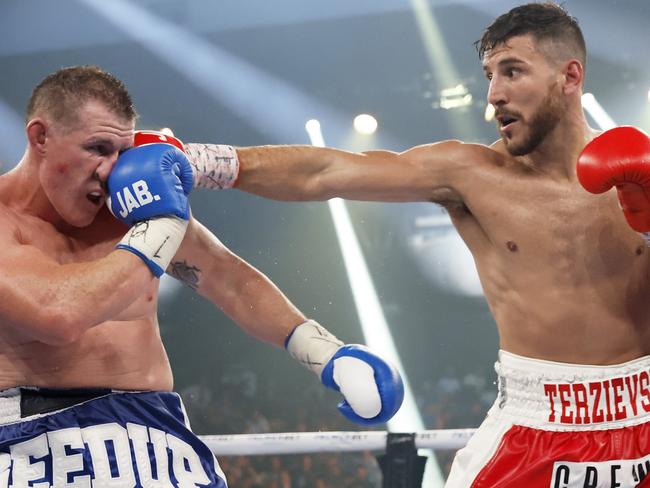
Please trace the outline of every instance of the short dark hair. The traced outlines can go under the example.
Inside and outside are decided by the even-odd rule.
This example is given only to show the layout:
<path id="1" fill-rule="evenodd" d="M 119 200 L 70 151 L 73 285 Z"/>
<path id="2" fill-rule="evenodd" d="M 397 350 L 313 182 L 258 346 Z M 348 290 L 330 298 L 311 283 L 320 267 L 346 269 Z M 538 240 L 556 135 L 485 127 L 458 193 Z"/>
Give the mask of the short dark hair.
<path id="1" fill-rule="evenodd" d="M 542 46 L 541 50 L 552 60 L 565 59 L 569 57 L 576 57 L 582 64 L 584 68 L 586 64 L 586 47 L 583 35 L 576 18 L 570 16 L 563 6 L 550 2 L 532 3 L 519 6 L 500 16 L 486 28 L 480 40 L 475 43 L 480 59 L 484 59 L 485 54 L 499 44 L 505 43 L 512 37 L 523 35 L 531 35 L 537 41 L 550 41 L 553 45 L 552 52 Z"/>
<path id="2" fill-rule="evenodd" d="M 93 100 L 99 101 L 121 118 L 128 120 L 134 120 L 137 116 L 131 97 L 122 81 L 97 66 L 74 66 L 60 69 L 44 78 L 34 89 L 28 103 L 26 114 L 26 122 L 38 113 L 43 113 L 66 125 L 72 125 L 76 120 L 79 109 L 86 103 Z"/>

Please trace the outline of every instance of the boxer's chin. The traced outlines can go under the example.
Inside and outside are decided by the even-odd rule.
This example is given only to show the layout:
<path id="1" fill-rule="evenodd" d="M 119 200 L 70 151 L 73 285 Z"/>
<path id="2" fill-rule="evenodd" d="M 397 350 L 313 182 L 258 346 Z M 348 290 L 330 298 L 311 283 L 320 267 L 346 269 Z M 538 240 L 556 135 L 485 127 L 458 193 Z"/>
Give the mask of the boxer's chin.
<path id="1" fill-rule="evenodd" d="M 512 134 L 509 136 L 505 134 L 502 136 L 507 152 L 513 156 L 522 156 L 530 153 L 541 143 L 544 137 L 537 133 L 532 133 L 530 132 L 526 134 Z M 521 131 L 525 130 L 522 126 Z"/>
<path id="2" fill-rule="evenodd" d="M 63 216 L 66 223 L 71 226 L 77 228 L 85 228 L 91 225 L 94 221 L 103 205 L 103 202 L 97 203 L 89 202 L 81 208 L 74 209 L 75 211 Z"/>
<path id="3" fill-rule="evenodd" d="M 535 150 L 556 128 L 566 110 L 563 99 L 556 95 L 551 91 L 543 101 L 539 110 L 530 117 L 529 123 L 522 120 L 518 121 L 501 134 L 507 151 L 514 156 L 521 156 L 529 154 Z"/>

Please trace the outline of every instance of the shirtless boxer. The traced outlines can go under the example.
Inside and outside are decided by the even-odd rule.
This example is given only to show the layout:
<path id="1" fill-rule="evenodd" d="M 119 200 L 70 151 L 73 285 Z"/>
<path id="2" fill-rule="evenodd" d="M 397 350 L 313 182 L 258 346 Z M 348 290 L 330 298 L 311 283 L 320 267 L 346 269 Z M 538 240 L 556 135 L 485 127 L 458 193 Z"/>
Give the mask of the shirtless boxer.
<path id="1" fill-rule="evenodd" d="M 642 237 L 631 229 L 622 217 L 615 191 L 594 196 L 583 189 L 576 176 L 576 162 L 585 145 L 597 135 L 588 125 L 581 105 L 586 49 L 578 23 L 560 7 L 550 3 L 521 5 L 496 19 L 485 31 L 478 49 L 488 83 L 488 101 L 495 107 L 500 140 L 490 146 L 449 141 L 419 146 L 399 154 L 382 150 L 359 153 L 299 146 L 242 148 L 235 151 L 240 165 L 236 188 L 281 200 L 323 200 L 335 197 L 361 200 L 434 202 L 446 206 L 454 224 L 474 256 L 487 301 L 496 320 L 500 337 L 498 398 L 476 435 L 456 456 L 447 487 L 635 487 L 650 469 L 650 275 L 649 251 Z M 581 178 L 592 191 L 604 191 L 613 184 L 624 185 L 627 165 L 643 160 L 627 177 L 648 187 L 648 137 L 633 129 L 620 129 L 595 140 L 581 157 Z M 627 183 L 620 193 L 630 214 L 649 208 L 647 195 L 640 204 Z M 650 218 L 635 230 L 650 231 Z M 604 150 L 614 144 L 619 152 Z"/>
<path id="2" fill-rule="evenodd" d="M 399 407 L 404 392 L 397 371 L 363 346 L 345 345 L 313 320 L 309 320 L 261 273 L 226 249 L 218 239 L 190 215 L 187 193 L 207 175 L 193 171 L 183 151 L 169 144 L 152 144 L 132 149 L 136 113 L 122 83 L 96 67 L 65 68 L 45 78 L 34 91 L 26 114 L 27 150 L 16 168 L 0 177 L 0 444 L 0 487 L 95 486 L 226 486 L 225 479 L 212 453 L 189 429 L 180 398 L 172 392 L 172 373 L 159 333 L 156 313 L 159 275 L 183 265 L 199 270 L 191 287 L 216 304 L 248 333 L 265 342 L 287 347 L 292 356 L 319 375 L 325 386 L 341 391 L 345 399 L 338 407 L 347 418 L 365 424 L 387 421 Z M 220 182 L 207 168 L 211 181 Z"/>

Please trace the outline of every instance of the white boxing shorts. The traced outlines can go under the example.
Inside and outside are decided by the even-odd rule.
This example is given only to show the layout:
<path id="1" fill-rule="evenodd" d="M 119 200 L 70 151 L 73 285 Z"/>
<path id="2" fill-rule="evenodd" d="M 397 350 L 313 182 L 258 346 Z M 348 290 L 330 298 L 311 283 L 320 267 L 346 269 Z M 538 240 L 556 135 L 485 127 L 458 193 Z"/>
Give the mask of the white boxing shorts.
<path id="1" fill-rule="evenodd" d="M 650 355 L 623 364 L 608 366 L 586 366 L 531 359 L 501 351 L 495 367 L 498 374 L 499 393 L 485 420 L 465 447 L 458 451 L 445 488 L 615 488 L 650 487 L 650 373 Z"/>
<path id="2" fill-rule="evenodd" d="M 227 488 L 224 475 L 211 451 L 190 429 L 180 397 L 172 392 L 114 392 L 110 390 L 88 389 L 59 390 L 31 388 L 13 388 L 0 391 L 0 488 L 95 487 L 198 487 Z"/>

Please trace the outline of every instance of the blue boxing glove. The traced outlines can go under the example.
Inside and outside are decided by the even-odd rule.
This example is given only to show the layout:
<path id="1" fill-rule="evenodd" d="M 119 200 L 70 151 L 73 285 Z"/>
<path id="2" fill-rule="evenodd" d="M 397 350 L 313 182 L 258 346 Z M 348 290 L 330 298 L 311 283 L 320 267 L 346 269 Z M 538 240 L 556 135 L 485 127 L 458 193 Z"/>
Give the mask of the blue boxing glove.
<path id="1" fill-rule="evenodd" d="M 128 225 L 133 226 L 116 247 L 127 250 L 139 256 L 157 277 L 162 276 L 182 241 L 189 221 L 190 211 L 187 197 L 192 188 L 193 180 L 192 170 L 189 162 L 181 150 L 167 144 L 150 144 L 145 146 L 129 149 L 119 157 L 108 178 L 108 189 L 107 206 L 114 216 Z"/>
<path id="2" fill-rule="evenodd" d="M 404 389 L 400 375 L 396 369 L 365 346 L 361 345 L 344 345 L 338 349 L 334 355 L 326 365 L 321 374 L 321 381 L 325 386 L 341 392 L 345 398 L 338 406 L 339 411 L 347 418 L 354 422 L 367 425 L 387 422 L 395 414 L 402 404 L 404 396 Z"/>
<path id="3" fill-rule="evenodd" d="M 325 386 L 342 393 L 344 400 L 339 403 L 338 409 L 347 418 L 356 423 L 371 425 L 388 421 L 401 406 L 404 395 L 404 388 L 399 372 L 390 364 L 363 345 L 345 345 L 329 332 L 313 320 L 309 320 L 294 329 L 286 342 L 286 348 L 293 357 L 318 375 Z"/>

